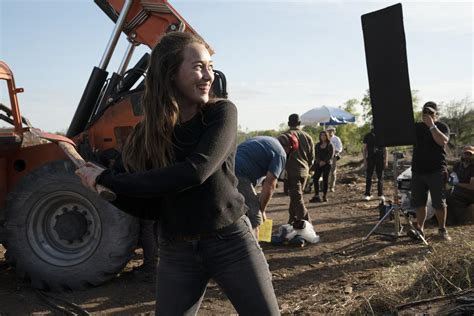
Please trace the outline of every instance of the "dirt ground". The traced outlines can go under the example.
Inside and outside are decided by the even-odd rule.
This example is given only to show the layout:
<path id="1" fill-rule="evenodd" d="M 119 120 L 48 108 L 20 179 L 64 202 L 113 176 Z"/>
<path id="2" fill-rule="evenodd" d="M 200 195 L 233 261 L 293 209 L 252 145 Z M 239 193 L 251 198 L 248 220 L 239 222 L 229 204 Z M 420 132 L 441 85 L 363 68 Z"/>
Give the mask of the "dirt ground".
<path id="1" fill-rule="evenodd" d="M 314 226 L 321 239 L 320 243 L 303 247 L 287 246 L 276 246 L 265 243 L 261 244 L 272 272 L 274 285 L 282 314 L 332 314 L 337 313 L 356 300 L 365 299 L 385 270 L 393 266 L 406 265 L 427 255 L 429 251 L 427 247 L 406 237 L 400 238 L 396 241 L 375 233 L 363 245 L 361 241 L 379 220 L 378 201 L 362 202 L 364 184 L 359 163 L 344 163 L 340 168 L 336 192 L 328 194 L 329 203 L 307 204 Z M 110 282 L 99 287 L 83 291 L 50 295 L 75 304 L 90 314 L 139 315 L 153 314 L 154 306 L 154 284 L 136 279 L 130 272 L 132 268 L 139 265 L 142 257 L 138 249 L 137 254 L 122 273 Z M 0 315 L 55 315 L 54 310 L 46 304 L 28 284 L 20 283 L 15 279 L 14 272 L 6 265 L 3 256 L 4 250 L 0 245 Z M 208 288 L 199 313 L 201 315 L 227 315 L 236 313 L 232 306 L 216 285 L 211 283 Z M 267 215 L 274 220 L 274 231 L 288 220 L 288 208 L 289 198 L 284 195 L 281 184 L 272 200 Z M 453 238 L 452 245 L 463 240 L 474 240 L 474 224 L 449 228 Z M 434 243 L 441 243 L 433 237 L 437 231 L 435 223 L 430 223 L 426 230 L 428 241 Z M 377 232 L 394 233 L 393 221 L 386 221 Z M 388 173 L 386 183 L 386 196 L 393 194 L 393 187 Z M 305 201 L 310 200 L 311 194 L 305 194 Z M 445 244 L 446 250 L 451 245 Z"/>

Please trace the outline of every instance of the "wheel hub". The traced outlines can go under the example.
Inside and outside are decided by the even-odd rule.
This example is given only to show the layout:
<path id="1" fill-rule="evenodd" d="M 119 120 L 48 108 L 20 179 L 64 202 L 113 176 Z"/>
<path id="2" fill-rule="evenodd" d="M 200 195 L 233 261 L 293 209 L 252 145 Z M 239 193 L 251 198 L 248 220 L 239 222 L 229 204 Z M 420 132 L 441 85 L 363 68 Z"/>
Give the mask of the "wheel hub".
<path id="1" fill-rule="evenodd" d="M 83 238 L 88 232 L 88 220 L 86 219 L 87 211 L 78 212 L 77 207 L 73 207 L 72 209 L 62 208 L 63 213 L 56 216 L 56 222 L 54 226 L 54 229 L 58 235 L 59 239 L 67 241 L 69 243 L 79 242 L 83 242 Z"/>
<path id="2" fill-rule="evenodd" d="M 58 266 L 70 266 L 78 264 L 82 262 L 91 256 L 100 243 L 101 229 L 101 220 L 96 206 L 85 196 L 77 192 L 66 190 L 55 191 L 41 197 L 30 211 L 31 215 L 28 221 L 28 238 L 33 250 L 42 260 Z"/>

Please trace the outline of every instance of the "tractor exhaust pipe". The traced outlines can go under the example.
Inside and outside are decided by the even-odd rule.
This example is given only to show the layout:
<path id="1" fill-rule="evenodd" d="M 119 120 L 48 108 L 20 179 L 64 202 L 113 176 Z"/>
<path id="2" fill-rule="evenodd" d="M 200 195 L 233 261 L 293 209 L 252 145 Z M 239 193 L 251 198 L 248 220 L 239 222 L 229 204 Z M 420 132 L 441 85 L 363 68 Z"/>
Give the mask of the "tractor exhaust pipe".
<path id="1" fill-rule="evenodd" d="M 98 100 L 104 84 L 108 75 L 106 69 L 110 60 L 119 38 L 127 15 L 134 0 L 126 0 L 115 25 L 113 32 L 110 38 L 105 51 L 98 67 L 94 67 L 88 82 L 67 132 L 67 137 L 74 137 L 83 131 L 88 122 Z"/>
<path id="2" fill-rule="evenodd" d="M 73 118 L 68 129 L 66 136 L 70 138 L 75 136 L 82 132 L 87 123 L 99 96 L 108 75 L 107 71 L 94 67 L 75 113 Z"/>

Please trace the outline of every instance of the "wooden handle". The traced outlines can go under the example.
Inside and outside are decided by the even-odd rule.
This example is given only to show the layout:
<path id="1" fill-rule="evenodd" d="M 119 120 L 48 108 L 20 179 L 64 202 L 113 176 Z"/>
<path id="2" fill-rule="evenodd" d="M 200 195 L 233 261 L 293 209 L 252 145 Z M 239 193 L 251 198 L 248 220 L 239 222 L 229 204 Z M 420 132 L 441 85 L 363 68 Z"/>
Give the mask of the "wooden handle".
<path id="1" fill-rule="evenodd" d="M 86 163 L 84 159 L 82 158 L 73 145 L 70 144 L 65 142 L 59 141 L 58 144 L 60 147 L 77 168 L 83 167 Z"/>
<path id="2" fill-rule="evenodd" d="M 96 187 L 96 189 L 98 193 L 101 197 L 102 198 L 107 201 L 114 201 L 116 198 L 116 194 L 112 191 L 106 187 L 103 186 L 99 184 L 97 184 Z"/>
<path id="3" fill-rule="evenodd" d="M 58 144 L 72 162 L 78 169 L 86 164 L 85 160 L 82 158 L 73 145 L 62 141 L 58 141 Z M 108 201 L 114 201 L 116 198 L 116 194 L 109 189 L 97 183 L 96 188 L 99 195 L 104 199 Z"/>

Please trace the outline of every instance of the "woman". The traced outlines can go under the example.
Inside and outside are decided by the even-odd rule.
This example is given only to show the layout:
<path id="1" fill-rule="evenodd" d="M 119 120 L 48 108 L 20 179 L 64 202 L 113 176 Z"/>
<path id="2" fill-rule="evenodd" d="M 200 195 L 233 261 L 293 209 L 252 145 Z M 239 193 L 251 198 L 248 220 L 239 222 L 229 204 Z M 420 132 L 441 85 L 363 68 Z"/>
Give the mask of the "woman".
<path id="1" fill-rule="evenodd" d="M 315 188 L 315 194 L 310 200 L 310 202 L 321 202 L 319 194 L 319 180 L 322 174 L 323 178 L 323 197 L 322 201 L 327 202 L 328 181 L 329 175 L 331 168 L 331 162 L 333 158 L 334 154 L 334 150 L 332 144 L 330 143 L 328 135 L 326 131 L 322 131 L 319 135 L 319 142 L 315 146 L 315 162 L 312 168 L 314 171 L 313 179 L 313 183 Z"/>
<path id="2" fill-rule="evenodd" d="M 279 310 L 271 281 L 271 275 L 265 258 L 250 230 L 250 224 L 245 214 L 243 198 L 237 191 L 237 182 L 234 173 L 234 160 L 236 147 L 237 115 L 236 107 L 229 101 L 213 99 L 209 97 L 214 76 L 213 65 L 208 49 L 203 41 L 187 33 L 174 32 L 166 34 L 153 50 L 147 75 L 143 100 L 144 117 L 134 130 L 123 150 L 123 162 L 129 172 L 121 174 L 109 169 L 105 170 L 90 164 L 76 172 L 90 189 L 99 183 L 113 190 L 117 195 L 116 206 L 127 212 L 143 218 L 158 218 L 160 225 L 160 258 L 157 275 L 156 315 L 192 315 L 197 313 L 210 278 L 215 280 L 228 297 L 240 315 L 278 315 Z"/>

